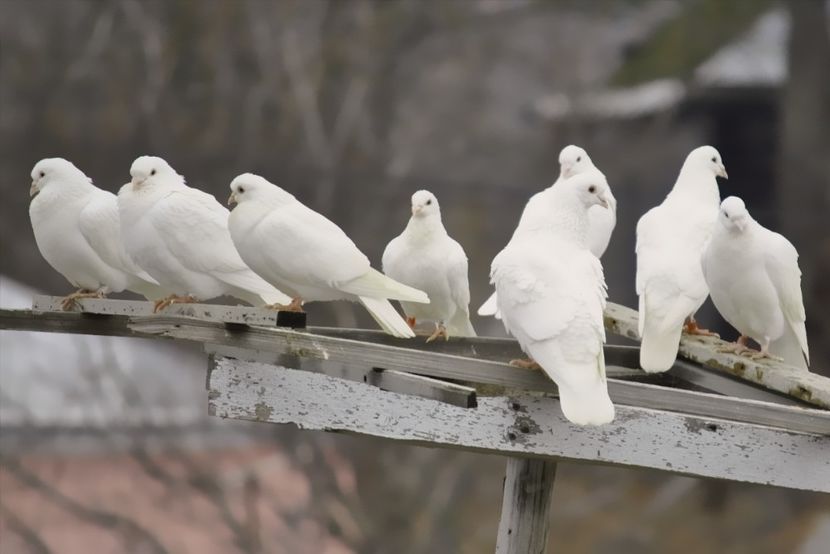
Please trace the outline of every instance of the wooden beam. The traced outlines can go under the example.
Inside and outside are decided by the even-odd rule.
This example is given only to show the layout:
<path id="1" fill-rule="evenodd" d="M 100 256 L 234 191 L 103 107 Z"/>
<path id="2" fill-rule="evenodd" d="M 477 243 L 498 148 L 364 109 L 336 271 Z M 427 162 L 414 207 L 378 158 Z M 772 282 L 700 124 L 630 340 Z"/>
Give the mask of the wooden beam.
<path id="1" fill-rule="evenodd" d="M 539 371 L 516 368 L 501 362 L 490 361 L 324 336 L 282 328 L 249 327 L 185 318 L 158 316 L 128 318 L 123 316 L 97 316 L 88 314 L 48 313 L 35 316 L 29 311 L 0 310 L 0 328 L 173 339 L 217 344 L 255 352 L 269 353 L 267 357 L 254 360 L 303 369 L 312 362 L 320 364 L 337 364 L 364 372 L 375 366 L 440 379 L 475 383 L 479 394 L 499 395 L 514 389 L 550 392 L 556 392 L 555 384 Z M 615 403 L 780 427 L 786 429 L 809 432 L 827 432 L 830 427 L 830 411 L 805 409 L 723 397 L 610 378 L 609 391 Z M 607 368 L 609 377 L 627 377 L 634 370 L 612 367 Z M 608 346 L 606 351 L 612 351 L 616 347 Z M 399 339 L 405 346 L 408 341 Z"/>
<path id="2" fill-rule="evenodd" d="M 814 373 L 803 371 L 770 359 L 756 360 L 730 353 L 719 352 L 718 349 L 726 345 L 725 341 L 712 337 L 691 336 L 683 334 L 680 344 L 679 356 L 702 365 L 709 370 L 726 374 L 748 381 L 826 409 L 830 409 L 830 379 Z M 605 313 L 605 326 L 611 332 L 638 341 L 638 315 L 636 311 L 626 307 L 609 303 Z"/>
<path id="3" fill-rule="evenodd" d="M 219 360 L 227 360 L 230 364 L 237 360 L 254 361 L 265 363 L 287 364 L 296 369 L 317 372 L 336 377 L 369 384 L 388 391 L 428 398 L 465 408 L 474 408 L 477 404 L 477 393 L 475 388 L 405 372 L 380 368 L 369 368 L 360 364 L 350 365 L 335 363 L 322 364 L 315 361 L 306 361 L 292 357 L 211 344 L 206 344 L 204 348 L 209 357 L 208 377 Z"/>
<path id="4" fill-rule="evenodd" d="M 355 382 L 316 373 L 257 363 L 219 360 L 210 377 L 209 405 L 212 413 L 221 417 L 276 423 L 292 423 L 301 428 L 356 433 L 428 446 L 454 448 L 511 456 L 538 457 L 551 461 L 562 459 L 655 469 L 670 472 L 825 492 L 830 492 L 830 436 L 789 431 L 765 426 L 643 408 L 618 406 L 615 420 L 606 426 L 589 428 L 573 425 L 563 417 L 557 400 L 547 395 L 521 392 L 493 397 L 479 397 L 477 409 L 465 409 L 432 400 L 384 391 L 361 382 Z"/>
<path id="5" fill-rule="evenodd" d="M 522 458 L 507 458 L 501 517 L 497 537 L 496 554 L 543 554 L 547 551 L 550 515 L 551 494 L 556 472 L 556 463 L 546 460 Z"/>
<path id="6" fill-rule="evenodd" d="M 399 371 L 375 368 L 365 375 L 364 381 L 368 384 L 378 387 L 382 390 L 427 398 L 464 408 L 475 408 L 477 404 L 477 398 L 475 389 L 427 377 Z"/>
<path id="7" fill-rule="evenodd" d="M 609 379 L 609 392 L 614 403 L 678 412 L 777 427 L 797 431 L 830 434 L 830 411 L 774 404 L 750 399 L 727 398 L 717 395 Z M 286 356 L 287 354 L 209 344 L 205 346 L 207 352 L 246 361 L 257 362 L 315 372 L 360 382 L 364 381 L 365 372 L 370 367 L 358 356 L 352 358 L 335 356 Z M 504 364 L 502 378 L 497 382 L 485 382 L 479 393 L 494 396 L 521 389 L 554 393 L 558 390 L 553 382 L 544 377 L 544 383 L 535 388 L 523 387 L 520 383 L 512 381 L 513 367 Z M 452 368 L 452 361 L 427 359 L 422 366 L 409 366 L 408 373 L 423 374 L 444 379 L 453 379 L 452 371 L 445 371 L 447 367 Z M 398 367 L 394 354 L 389 354 L 388 366 Z M 481 383 L 481 379 L 467 382 Z"/>
<path id="8" fill-rule="evenodd" d="M 681 358 L 669 372 L 662 374 L 646 374 L 638 369 L 638 347 L 606 346 L 606 364 L 625 368 L 627 373 L 613 375 L 620 378 L 669 385 L 676 380 L 717 393 L 776 402 L 791 403 L 795 401 L 830 409 L 830 380 L 814 373 L 805 373 L 771 360 L 753 360 L 732 354 L 716 352 L 724 343 L 716 339 L 683 336 L 679 356 L 703 365 L 684 364 Z M 450 354 L 495 362 L 504 362 L 523 355 L 514 339 L 481 337 L 470 339 L 457 338 L 450 341 L 438 341 L 428 344 L 419 339 L 397 339 L 377 330 L 362 330 L 320 327 L 313 327 L 308 330 L 317 335 L 362 341 L 417 350 Z M 282 321 L 283 316 L 296 315 L 289 312 L 275 312 L 258 308 L 205 304 L 173 305 L 158 317 L 192 317 L 229 324 L 261 324 L 267 326 L 303 327 L 306 321 Z M 84 299 L 79 302 L 86 314 L 135 316 L 151 314 L 150 302 L 104 299 Z M 605 324 L 609 332 L 637 341 L 637 311 L 610 302 L 606 307 Z M 60 314 L 60 297 L 36 296 L 34 306 L 48 313 L 38 313 L 41 317 Z M 63 332 L 81 332 L 66 327 Z"/>
<path id="9" fill-rule="evenodd" d="M 197 303 L 171 304 L 159 315 L 194 318 L 209 321 L 274 327 L 278 325 L 295 328 L 305 328 L 305 313 L 283 312 L 262 308 L 246 306 Z M 87 298 L 77 300 L 74 308 L 71 312 L 101 315 L 132 316 L 153 316 L 153 303 L 149 301 Z M 32 313 L 62 312 L 62 297 L 35 295 L 32 304 Z"/>

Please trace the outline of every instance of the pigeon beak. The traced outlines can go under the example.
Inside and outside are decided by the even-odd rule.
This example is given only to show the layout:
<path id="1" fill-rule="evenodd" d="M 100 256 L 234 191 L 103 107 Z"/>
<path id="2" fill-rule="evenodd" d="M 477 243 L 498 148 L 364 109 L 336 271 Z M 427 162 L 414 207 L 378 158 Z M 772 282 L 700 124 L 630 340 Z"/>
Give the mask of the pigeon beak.
<path id="1" fill-rule="evenodd" d="M 33 181 L 30 188 L 30 198 L 34 198 L 40 191 L 39 187 L 38 186 L 37 181 Z"/>
<path id="2" fill-rule="evenodd" d="M 237 199 L 236 194 L 235 192 L 232 192 L 229 197 L 227 201 L 227 204 L 230 208 L 238 203 Z"/>
<path id="3" fill-rule="evenodd" d="M 597 196 L 597 197 L 599 201 L 599 204 L 606 209 L 611 209 L 608 201 L 606 197 L 602 193 Z"/>
<path id="4" fill-rule="evenodd" d="M 146 180 L 146 178 L 142 179 L 141 179 L 137 177 L 133 177 L 131 180 L 131 183 L 133 187 L 138 187 L 142 185 Z"/>
<path id="5" fill-rule="evenodd" d="M 411 211 L 413 216 L 420 214 L 423 209 L 423 207 L 419 205 L 413 205 Z"/>
<path id="6" fill-rule="evenodd" d="M 726 171 L 724 164 L 720 164 L 718 168 L 718 170 L 717 175 L 725 179 L 728 179 L 728 175 Z"/>

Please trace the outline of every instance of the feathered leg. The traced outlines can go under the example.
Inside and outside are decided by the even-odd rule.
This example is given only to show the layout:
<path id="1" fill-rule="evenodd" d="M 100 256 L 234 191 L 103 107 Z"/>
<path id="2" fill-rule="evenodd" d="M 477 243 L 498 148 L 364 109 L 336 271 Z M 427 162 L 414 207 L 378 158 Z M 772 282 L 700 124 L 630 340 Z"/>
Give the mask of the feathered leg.
<path id="1" fill-rule="evenodd" d="M 105 298 L 105 293 L 103 289 L 96 291 L 92 291 L 84 289 L 79 289 L 79 290 L 62 298 L 61 302 L 61 306 L 64 311 L 69 311 L 75 307 L 77 299 L 86 298 Z"/>
<path id="2" fill-rule="evenodd" d="M 446 327 L 441 323 L 436 322 L 435 326 L 435 330 L 426 340 L 427 343 L 431 342 L 442 336 L 448 341 L 449 340 L 449 336 L 447 332 Z"/>
<path id="3" fill-rule="evenodd" d="M 300 312 L 304 312 L 302 305 L 304 304 L 301 298 L 293 298 L 289 304 L 281 304 L 277 303 L 264 305 L 263 308 L 281 311 Z"/>
<path id="4" fill-rule="evenodd" d="M 756 351 L 748 349 L 751 353 L 747 355 L 752 359 L 756 360 L 761 359 L 771 359 L 776 361 L 783 362 L 783 358 L 778 357 L 770 354 L 769 349 L 771 341 L 766 336 L 761 346 L 761 351 Z"/>
<path id="5" fill-rule="evenodd" d="M 689 335 L 707 336 L 711 336 L 719 338 L 719 335 L 716 333 L 702 328 L 698 326 L 696 321 L 694 317 L 690 316 L 687 320 L 684 325 L 683 332 Z"/>
<path id="6" fill-rule="evenodd" d="M 527 369 L 542 370 L 541 366 L 534 360 L 531 358 L 524 359 L 516 359 L 510 360 L 509 365 L 520 368 Z"/>
<path id="7" fill-rule="evenodd" d="M 194 303 L 199 300 L 191 295 L 179 296 L 174 294 L 167 297 L 163 299 L 159 300 L 154 303 L 154 308 L 153 313 L 157 313 L 162 310 L 173 304 L 180 303 Z"/>
<path id="8" fill-rule="evenodd" d="M 741 335 L 735 343 L 729 343 L 718 348 L 717 349 L 718 352 L 728 353 L 732 353 L 740 355 L 747 351 L 751 350 L 747 344 L 749 337 L 745 335 Z"/>

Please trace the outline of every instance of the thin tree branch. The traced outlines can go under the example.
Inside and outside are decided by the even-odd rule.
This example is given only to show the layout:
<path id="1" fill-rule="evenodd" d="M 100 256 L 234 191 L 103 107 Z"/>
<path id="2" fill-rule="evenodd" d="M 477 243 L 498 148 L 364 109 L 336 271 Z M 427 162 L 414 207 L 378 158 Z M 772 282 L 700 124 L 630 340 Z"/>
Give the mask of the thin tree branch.
<path id="1" fill-rule="evenodd" d="M 48 546 L 38 535 L 35 530 L 27 525 L 10 510 L 0 503 L 0 515 L 5 519 L 10 530 L 17 535 L 30 546 L 32 552 L 39 554 L 51 554 L 52 550 Z"/>
<path id="2" fill-rule="evenodd" d="M 0 456 L 0 464 L 22 483 L 37 491 L 52 503 L 80 519 L 92 524 L 121 533 L 126 539 L 128 550 L 136 543 L 140 543 L 149 548 L 149 552 L 157 554 L 167 554 L 168 550 L 164 547 L 157 537 L 131 519 L 117 513 L 91 508 L 82 504 L 53 487 L 36 475 L 24 469 L 18 461 L 4 456 Z"/>

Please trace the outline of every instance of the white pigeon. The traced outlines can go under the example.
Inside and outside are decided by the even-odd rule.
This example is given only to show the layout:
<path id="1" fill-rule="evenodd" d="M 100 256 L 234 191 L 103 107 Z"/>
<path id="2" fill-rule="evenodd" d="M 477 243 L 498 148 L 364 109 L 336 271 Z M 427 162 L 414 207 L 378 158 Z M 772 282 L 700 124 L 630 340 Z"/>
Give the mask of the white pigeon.
<path id="1" fill-rule="evenodd" d="M 602 266 L 598 258 L 587 248 L 588 210 L 593 205 L 609 206 L 607 182 L 598 170 L 590 170 L 562 181 L 549 197 L 548 217 L 519 229 L 505 248 L 494 258 L 491 269 L 491 281 L 498 292 L 498 308 L 507 331 L 516 337 L 521 347 L 557 384 L 563 413 L 569 421 L 582 425 L 599 425 L 610 422 L 614 416 L 614 408 L 608 395 L 603 348 L 605 337 L 603 313 L 607 296 Z M 528 362 L 514 361 L 514 365 L 530 366 Z"/>
<path id="2" fill-rule="evenodd" d="M 716 176 L 728 177 L 718 150 L 710 146 L 702 146 L 693 150 L 686 158 L 673 189 L 659 206 L 653 208 L 641 217 L 637 225 L 636 253 L 637 257 L 636 291 L 639 297 L 639 333 L 641 337 L 640 365 L 647 372 L 660 372 L 668 370 L 674 363 L 677 355 L 681 333 L 709 335 L 714 334 L 698 328 L 693 315 L 707 299 L 708 291 L 700 261 L 704 249 L 714 229 L 720 202 Z"/>
<path id="3" fill-rule="evenodd" d="M 140 268 L 128 255 L 122 243 L 116 195 L 94 186 L 89 178 L 71 162 L 61 158 L 48 158 L 39 161 L 32 170 L 31 200 L 29 213 L 38 249 L 49 264 L 79 290 L 65 297 L 62 303 L 64 309 L 70 309 L 77 298 L 99 297 L 127 290 L 141 294 L 152 301 L 165 295 L 154 279 Z"/>
<path id="4" fill-rule="evenodd" d="M 396 337 L 411 338 L 416 335 L 387 299 L 413 302 L 428 303 L 429 299 L 425 293 L 400 283 L 371 268 L 369 260 L 335 223 L 304 205 L 289 193 L 259 176 L 247 173 L 236 177 L 232 182 L 228 204 L 238 204 L 232 211 L 229 221 L 230 232 L 237 249 L 245 262 L 263 278 L 291 295 L 293 309 L 300 310 L 303 302 L 345 300 L 360 301 L 384 331 Z"/>
<path id="5" fill-rule="evenodd" d="M 290 298 L 263 280 L 246 266 L 235 249 L 228 230 L 228 211 L 209 194 L 187 186 L 184 179 L 164 160 L 158 157 L 144 156 L 135 159 L 130 171 L 133 180 L 122 187 L 118 195 L 118 206 L 121 217 L 122 232 L 127 250 L 136 262 L 172 294 L 156 304 L 155 312 L 173 303 L 184 303 L 210 299 L 223 295 L 233 296 L 254 305 L 278 306 L 289 302 Z"/>
<path id="6" fill-rule="evenodd" d="M 597 170 L 587 152 L 579 146 L 569 145 L 562 149 L 559 156 L 560 174 L 557 180 L 554 184 L 532 196 L 525 206 L 514 234 L 524 226 L 531 225 L 549 216 L 550 196 L 558 183 L 573 176 L 589 170 Z M 609 188 L 606 195 L 609 205 L 609 209 L 599 206 L 591 206 L 588 211 L 589 222 L 586 243 L 590 251 L 599 258 L 603 255 L 609 243 L 611 235 L 616 224 L 616 216 L 617 202 Z M 476 313 L 481 316 L 492 316 L 499 317 L 497 310 L 497 296 L 494 292 Z"/>
<path id="7" fill-rule="evenodd" d="M 382 257 L 383 272 L 396 281 L 428 293 L 430 304 L 405 302 L 401 303 L 410 325 L 413 329 L 417 320 L 422 319 L 435 322 L 436 330 L 426 341 L 430 342 L 440 336 L 476 337 L 469 315 L 469 305 L 468 260 L 462 246 L 449 236 L 442 223 L 441 213 L 437 198 L 430 191 L 420 190 L 411 196 L 411 217 L 404 231 L 387 245 Z"/>
<path id="8" fill-rule="evenodd" d="M 798 265 L 798 254 L 794 246 L 783 236 L 765 228 L 752 218 L 741 199 L 733 196 L 725 199 L 721 204 L 719 221 L 702 259 L 702 267 L 713 302 L 723 318 L 740 332 L 741 336 L 731 349 L 740 353 L 747 352 L 746 339 L 751 338 L 761 345 L 761 355 L 780 357 L 787 364 L 808 370 L 809 354 L 805 324 L 806 318 L 801 289 L 801 272 Z"/>

